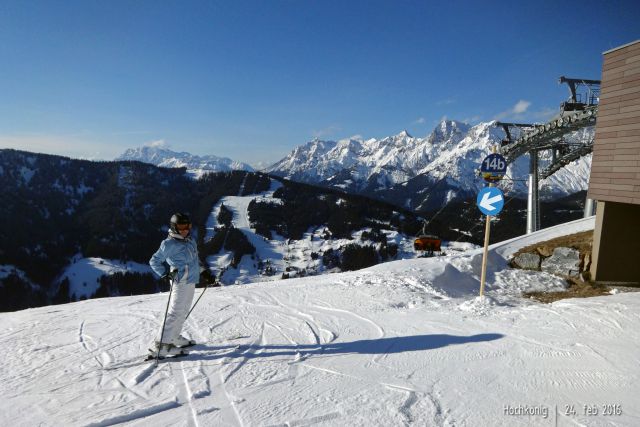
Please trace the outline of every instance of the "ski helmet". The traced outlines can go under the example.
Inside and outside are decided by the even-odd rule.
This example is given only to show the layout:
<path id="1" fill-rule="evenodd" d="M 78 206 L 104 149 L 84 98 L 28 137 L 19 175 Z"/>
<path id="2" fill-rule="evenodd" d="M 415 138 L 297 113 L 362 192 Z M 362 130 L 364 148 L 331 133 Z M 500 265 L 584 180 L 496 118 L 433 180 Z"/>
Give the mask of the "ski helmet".
<path id="1" fill-rule="evenodd" d="M 170 220 L 170 230 L 175 233 L 179 234 L 178 225 L 188 225 L 190 230 L 191 226 L 191 221 L 188 215 L 183 213 L 178 212 L 173 215 L 172 216 Z"/>

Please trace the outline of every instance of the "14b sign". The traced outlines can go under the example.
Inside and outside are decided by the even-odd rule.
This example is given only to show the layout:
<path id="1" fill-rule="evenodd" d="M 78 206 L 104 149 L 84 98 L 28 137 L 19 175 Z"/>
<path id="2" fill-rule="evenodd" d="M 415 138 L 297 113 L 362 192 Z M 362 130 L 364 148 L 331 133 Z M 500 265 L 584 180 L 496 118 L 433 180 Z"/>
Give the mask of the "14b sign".
<path id="1" fill-rule="evenodd" d="M 499 154 L 489 154 L 482 162 L 481 167 L 481 171 L 483 178 L 487 181 L 491 182 L 498 181 L 502 179 L 506 172 L 507 167 L 507 163 L 504 157 Z"/>

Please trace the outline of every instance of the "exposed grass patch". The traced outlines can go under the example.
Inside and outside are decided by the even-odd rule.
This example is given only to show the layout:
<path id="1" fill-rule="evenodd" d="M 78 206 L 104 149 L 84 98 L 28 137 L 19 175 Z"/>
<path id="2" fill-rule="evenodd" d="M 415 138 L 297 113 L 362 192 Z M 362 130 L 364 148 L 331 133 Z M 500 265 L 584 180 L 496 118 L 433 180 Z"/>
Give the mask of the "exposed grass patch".
<path id="1" fill-rule="evenodd" d="M 527 292 L 523 293 L 523 297 L 533 299 L 545 303 L 551 303 L 562 299 L 573 298 L 582 298 L 606 295 L 610 294 L 611 289 L 607 286 L 590 282 L 571 277 L 566 279 L 570 286 L 565 291 L 551 292 Z"/>

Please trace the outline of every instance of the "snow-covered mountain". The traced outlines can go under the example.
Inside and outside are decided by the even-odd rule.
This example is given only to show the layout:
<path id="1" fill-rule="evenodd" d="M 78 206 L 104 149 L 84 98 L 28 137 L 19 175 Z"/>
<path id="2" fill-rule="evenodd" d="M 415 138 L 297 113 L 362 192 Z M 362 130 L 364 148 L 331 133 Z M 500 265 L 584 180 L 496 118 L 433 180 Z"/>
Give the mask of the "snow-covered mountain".
<path id="1" fill-rule="evenodd" d="M 185 152 L 176 152 L 163 147 L 153 146 L 144 146 L 136 148 L 128 149 L 120 156 L 114 160 L 133 160 L 148 163 L 162 167 L 185 167 L 192 176 L 199 177 L 204 173 L 213 172 L 225 172 L 234 170 L 255 171 L 250 165 L 227 158 L 211 155 L 201 156 L 195 155 Z"/>
<path id="2" fill-rule="evenodd" d="M 455 197 L 469 197 L 485 185 L 478 172 L 482 160 L 504 137 L 502 130 L 494 126 L 494 122 L 487 122 L 472 126 L 456 121 L 444 120 L 427 136 L 423 138 L 410 136 L 406 130 L 392 137 L 365 140 L 352 138 L 338 141 L 323 141 L 317 139 L 295 149 L 286 157 L 269 168 L 267 172 L 293 180 L 343 189 L 401 203 L 409 208 L 427 208 L 437 206 Z M 541 182 L 541 194 L 543 198 L 555 198 L 568 195 L 587 188 L 591 160 L 591 156 L 585 156 L 562 169 L 548 179 Z M 528 156 L 522 156 L 509 166 L 507 176 L 514 181 L 506 180 L 501 184 L 513 195 L 525 195 L 527 190 L 525 180 L 528 174 L 529 162 Z M 594 130 L 588 129 L 565 138 L 571 140 L 591 138 Z M 540 164 L 543 168 L 550 160 L 550 153 L 543 151 L 540 155 Z"/>
<path id="3" fill-rule="evenodd" d="M 564 289 L 565 280 L 547 273 L 506 269 L 507 258 L 518 248 L 554 237 L 593 228 L 594 218 L 566 224 L 490 247 L 485 298 L 478 296 L 482 249 L 444 257 L 397 261 L 355 272 L 211 289 L 206 291 L 185 324 L 184 333 L 199 342 L 185 358 L 161 361 L 157 367 L 141 359 L 161 329 L 168 293 L 92 300 L 0 314 L 0 344 L 4 350 L 0 373 L 0 424 L 8 426 L 109 426 L 113 425 L 168 426 L 184 425 L 203 426 L 374 426 L 544 426 L 591 425 L 638 426 L 640 421 L 640 388 L 637 369 L 640 350 L 640 292 L 628 293 L 543 304 L 521 296 L 522 291 Z"/>

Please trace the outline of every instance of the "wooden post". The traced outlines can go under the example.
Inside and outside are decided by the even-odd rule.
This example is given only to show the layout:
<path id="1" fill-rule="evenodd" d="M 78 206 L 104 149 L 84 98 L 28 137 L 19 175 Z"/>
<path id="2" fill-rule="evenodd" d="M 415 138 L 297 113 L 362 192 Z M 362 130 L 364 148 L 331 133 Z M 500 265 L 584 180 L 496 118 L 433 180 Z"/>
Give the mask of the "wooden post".
<path id="1" fill-rule="evenodd" d="M 488 248 L 490 232 L 490 221 L 491 217 L 487 214 L 486 218 L 485 235 L 483 256 L 481 273 L 481 277 L 480 296 L 483 296 L 486 276 L 486 272 L 488 252 Z"/>

